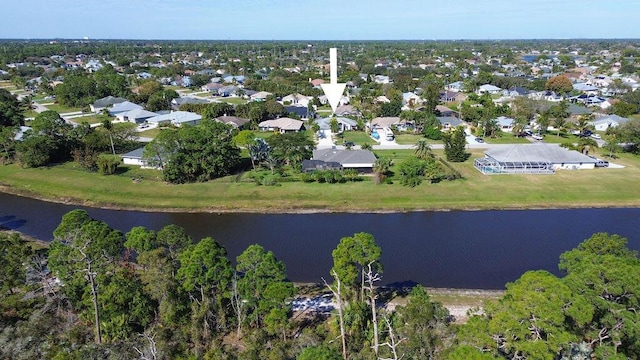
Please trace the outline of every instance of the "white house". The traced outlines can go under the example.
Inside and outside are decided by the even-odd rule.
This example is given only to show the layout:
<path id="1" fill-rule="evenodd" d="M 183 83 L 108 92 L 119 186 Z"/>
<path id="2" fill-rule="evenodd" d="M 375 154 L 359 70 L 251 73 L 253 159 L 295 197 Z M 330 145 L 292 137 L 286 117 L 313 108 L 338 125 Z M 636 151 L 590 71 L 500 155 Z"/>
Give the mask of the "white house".
<path id="1" fill-rule="evenodd" d="M 493 85 L 489 84 L 484 84 L 486 85 L 482 85 L 477 89 L 476 94 L 481 95 L 485 93 L 492 94 L 497 94 L 503 91 L 502 90 L 502 89 Z"/>
<path id="2" fill-rule="evenodd" d="M 286 96 L 282 98 L 281 102 L 285 105 L 290 105 L 303 107 L 307 107 L 309 103 L 313 98 L 314 97 L 302 95 L 297 93 L 294 94 L 291 94 Z"/>
<path id="3" fill-rule="evenodd" d="M 185 111 L 174 111 L 167 114 L 159 115 L 149 118 L 146 121 L 150 123 L 154 123 L 159 125 L 166 124 L 170 123 L 176 126 L 189 125 L 194 126 L 200 123 L 202 116 L 196 113 L 189 112 Z"/>
<path id="4" fill-rule="evenodd" d="M 292 132 L 298 132 L 304 129 L 304 125 L 303 121 L 293 119 L 285 117 L 277 119 L 264 121 L 258 124 L 260 131 L 276 131 L 281 133 Z"/>
<path id="5" fill-rule="evenodd" d="M 112 106 L 112 107 L 108 109 L 109 113 L 111 116 L 115 116 L 120 113 L 128 112 L 129 111 L 138 109 L 142 109 L 143 107 L 137 104 L 128 101 L 124 101 L 124 102 L 117 103 Z"/>
<path id="6" fill-rule="evenodd" d="M 142 123 L 146 120 L 159 114 L 142 109 L 135 109 L 126 112 L 118 113 L 116 116 L 117 119 L 122 122 L 130 122 L 138 124 Z"/>
<path id="7" fill-rule="evenodd" d="M 503 132 L 504 131 L 511 132 L 513 128 L 514 120 L 514 119 L 503 116 L 501 116 L 495 119 L 495 120 L 497 124 Z"/>
<path id="8" fill-rule="evenodd" d="M 599 117 L 588 123 L 594 127 L 596 131 L 606 131 L 610 127 L 616 127 L 626 123 L 629 119 L 618 116 L 614 114 L 610 115 Z"/>

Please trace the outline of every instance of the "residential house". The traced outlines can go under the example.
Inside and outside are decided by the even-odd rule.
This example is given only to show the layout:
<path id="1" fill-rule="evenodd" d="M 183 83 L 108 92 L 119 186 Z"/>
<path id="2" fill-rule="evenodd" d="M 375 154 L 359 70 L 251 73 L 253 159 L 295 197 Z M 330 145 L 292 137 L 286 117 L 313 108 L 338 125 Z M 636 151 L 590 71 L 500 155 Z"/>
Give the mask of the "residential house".
<path id="1" fill-rule="evenodd" d="M 588 123 L 594 127 L 596 131 L 605 131 L 611 127 L 617 127 L 625 123 L 630 120 L 628 118 L 624 118 L 614 114 L 609 115 L 598 117 Z"/>
<path id="2" fill-rule="evenodd" d="M 223 97 L 236 96 L 239 89 L 239 87 L 234 85 L 228 85 L 220 88 L 219 88 L 217 92 L 219 96 Z"/>
<path id="3" fill-rule="evenodd" d="M 362 116 L 361 112 L 351 105 L 343 105 L 337 107 L 335 113 L 336 116 L 349 116 L 358 117 L 358 118 Z"/>
<path id="4" fill-rule="evenodd" d="M 338 133 L 346 131 L 349 131 L 357 129 L 357 122 L 351 119 L 343 117 L 335 117 L 338 125 Z M 334 117 L 328 117 L 324 118 L 319 118 L 314 121 L 319 125 L 321 130 L 331 130 L 331 125 L 330 127 L 331 122 Z"/>
<path id="5" fill-rule="evenodd" d="M 237 129 L 241 129 L 250 121 L 249 119 L 241 118 L 234 116 L 229 116 L 226 115 L 218 117 L 214 120 L 216 120 L 225 124 L 231 125 L 233 128 Z"/>
<path id="6" fill-rule="evenodd" d="M 153 77 L 153 75 L 147 72 L 141 72 L 135 75 L 139 79 L 149 79 Z"/>
<path id="7" fill-rule="evenodd" d="M 421 98 L 413 92 L 407 92 L 402 94 L 403 99 L 402 101 L 404 106 L 408 108 L 414 108 L 421 104 L 423 102 L 422 98 Z"/>
<path id="8" fill-rule="evenodd" d="M 150 118 L 159 115 L 156 113 L 152 112 L 142 109 L 134 109 L 129 111 L 118 113 L 116 116 L 117 119 L 122 122 L 129 122 L 137 124 L 141 124 Z"/>
<path id="9" fill-rule="evenodd" d="M 312 96 L 307 96 L 296 93 L 295 93 L 283 97 L 281 101 L 283 105 L 291 105 L 296 106 L 307 107 L 309 103 L 313 98 Z"/>
<path id="10" fill-rule="evenodd" d="M 462 102 L 466 100 L 468 96 L 462 92 L 458 92 L 446 90 L 447 91 L 441 92 L 440 93 L 439 101 L 447 103 L 454 102 Z"/>
<path id="11" fill-rule="evenodd" d="M 386 96 L 382 95 L 377 97 L 372 101 L 375 103 L 390 103 L 391 101 Z"/>
<path id="12" fill-rule="evenodd" d="M 597 160 L 573 150 L 569 150 L 554 144 L 537 143 L 535 144 L 520 144 L 516 145 L 492 148 L 485 151 L 485 157 L 474 160 L 474 166 L 484 174 L 515 174 L 519 173 L 538 174 L 549 174 L 554 172 L 559 169 L 569 169 L 573 170 L 584 169 L 594 169 Z"/>
<path id="13" fill-rule="evenodd" d="M 374 82 L 378 84 L 387 84 L 391 83 L 389 76 L 381 75 L 375 75 L 373 79 Z"/>
<path id="14" fill-rule="evenodd" d="M 325 80 L 321 79 L 315 79 L 311 80 L 310 78 L 309 82 L 313 85 L 312 86 L 316 88 L 320 88 L 320 85 L 325 83 Z"/>
<path id="15" fill-rule="evenodd" d="M 313 151 L 313 155 L 312 160 L 317 161 L 321 161 L 325 163 L 339 163 L 343 169 L 355 169 L 362 173 L 371 173 L 376 159 L 375 155 L 370 150 L 352 150 L 324 149 L 318 149 Z M 317 166 L 318 163 L 314 164 Z"/>
<path id="16" fill-rule="evenodd" d="M 515 121 L 513 118 L 505 117 L 506 116 L 501 116 L 495 119 L 495 120 L 497 124 L 502 131 L 511 132 L 513 128 Z"/>
<path id="17" fill-rule="evenodd" d="M 264 91 L 260 91 L 250 96 L 250 99 L 253 101 L 266 101 L 266 100 L 269 96 L 273 95 L 272 93 Z"/>
<path id="18" fill-rule="evenodd" d="M 448 91 L 455 92 L 462 92 L 464 86 L 462 81 L 458 81 L 445 85 L 445 89 Z"/>
<path id="19" fill-rule="evenodd" d="M 530 92 L 531 91 L 527 89 L 522 87 L 511 87 L 513 88 L 506 89 L 502 91 L 503 96 L 508 97 L 514 98 L 520 96 L 527 96 Z"/>
<path id="20" fill-rule="evenodd" d="M 406 123 L 407 122 L 403 120 L 396 116 L 391 116 L 389 117 L 379 117 L 372 119 L 369 125 L 370 129 L 381 128 L 391 128 L 392 126 L 396 126 L 396 127 L 404 123 Z"/>
<path id="21" fill-rule="evenodd" d="M 128 112 L 129 111 L 138 109 L 142 109 L 143 107 L 137 104 L 128 101 L 124 101 L 124 102 L 117 103 L 112 106 L 113 107 L 108 108 L 109 114 L 111 116 L 115 116 L 120 113 Z"/>
<path id="22" fill-rule="evenodd" d="M 485 84 L 478 87 L 476 91 L 477 94 L 480 95 L 487 93 L 488 94 L 499 94 L 502 90 L 502 89 L 493 85 L 489 84 Z"/>
<path id="23" fill-rule="evenodd" d="M 207 91 L 214 94 L 217 94 L 219 89 L 225 86 L 219 83 L 211 82 L 202 86 L 201 89 L 203 91 Z"/>
<path id="24" fill-rule="evenodd" d="M 573 85 L 573 89 L 584 93 L 590 95 L 597 95 L 600 89 L 596 86 L 590 85 L 586 83 L 576 83 L 574 84 Z"/>
<path id="25" fill-rule="evenodd" d="M 441 105 L 436 105 L 436 109 L 435 107 L 436 112 L 440 114 L 440 116 L 447 117 L 453 117 L 460 118 L 460 113 L 445 106 Z"/>
<path id="26" fill-rule="evenodd" d="M 210 102 L 205 99 L 193 97 L 184 97 L 180 96 L 182 97 L 175 98 L 171 100 L 171 105 L 172 109 L 177 110 L 179 110 L 180 106 L 184 105 L 185 104 L 206 104 Z"/>
<path id="27" fill-rule="evenodd" d="M 95 113 L 99 113 L 104 109 L 116 104 L 126 102 L 127 100 L 123 98 L 110 96 L 108 96 L 97 100 L 92 104 L 90 106 L 91 111 Z"/>
<path id="28" fill-rule="evenodd" d="M 277 119 L 264 121 L 258 124 L 260 131 L 273 131 L 282 133 L 291 132 L 298 132 L 304 130 L 304 125 L 303 121 L 293 119 L 285 117 Z"/>
<path id="29" fill-rule="evenodd" d="M 440 116 L 435 118 L 440 122 L 441 128 L 444 131 L 448 131 L 454 129 L 459 126 L 465 126 L 466 124 L 461 120 L 457 117 L 447 116 Z"/>
<path id="30" fill-rule="evenodd" d="M 285 112 L 288 114 L 295 114 L 295 116 L 299 117 L 302 119 L 307 119 L 314 116 L 314 112 L 313 111 L 309 111 L 308 107 L 298 106 L 284 106 Z"/>
<path id="31" fill-rule="evenodd" d="M 148 168 L 159 169 L 156 167 L 147 165 L 143 158 L 144 148 L 145 147 L 141 147 L 127 153 L 121 155 L 122 160 L 124 165 L 132 165 L 141 166 L 141 168 L 145 168 L 150 169 Z"/>
<path id="32" fill-rule="evenodd" d="M 147 119 L 146 121 L 149 123 L 154 123 L 158 125 L 171 124 L 176 126 L 189 125 L 194 126 L 200 123 L 202 116 L 196 113 L 189 112 L 185 111 L 172 111 L 172 112 L 165 114 L 155 116 Z"/>

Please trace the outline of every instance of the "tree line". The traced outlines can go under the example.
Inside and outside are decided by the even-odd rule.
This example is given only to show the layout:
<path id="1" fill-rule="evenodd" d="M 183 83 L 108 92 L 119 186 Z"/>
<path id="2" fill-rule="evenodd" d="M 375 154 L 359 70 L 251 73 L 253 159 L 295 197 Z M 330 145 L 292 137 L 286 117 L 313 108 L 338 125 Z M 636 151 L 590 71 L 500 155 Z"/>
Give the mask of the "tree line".
<path id="1" fill-rule="evenodd" d="M 508 284 L 502 298 L 484 303 L 483 308 L 471 311 L 468 323 L 457 324 L 443 305 L 433 301 L 423 287 L 388 289 L 379 286 L 383 271 L 382 250 L 370 233 L 358 233 L 342 238 L 332 252 L 333 265 L 319 287 L 332 296 L 332 314 L 292 311 L 292 302 L 303 290 L 287 280 L 286 267 L 273 253 L 259 245 L 251 245 L 232 261 L 222 245 L 208 236 L 195 242 L 183 228 L 170 224 L 157 231 L 137 226 L 125 234 L 90 216 L 82 209 L 65 214 L 54 232 L 54 240 L 47 246 L 37 246 L 15 233 L 0 232 L 0 323 L 5 330 L 0 333 L 0 357 L 16 359 L 44 358 L 67 359 L 326 359 L 580 359 L 593 358 L 622 359 L 640 357 L 638 316 L 640 261 L 637 252 L 629 249 L 625 238 L 600 232 L 560 256 L 561 278 L 541 270 L 525 272 L 518 280 Z M 397 294 L 406 299 L 392 310 L 383 305 Z"/>

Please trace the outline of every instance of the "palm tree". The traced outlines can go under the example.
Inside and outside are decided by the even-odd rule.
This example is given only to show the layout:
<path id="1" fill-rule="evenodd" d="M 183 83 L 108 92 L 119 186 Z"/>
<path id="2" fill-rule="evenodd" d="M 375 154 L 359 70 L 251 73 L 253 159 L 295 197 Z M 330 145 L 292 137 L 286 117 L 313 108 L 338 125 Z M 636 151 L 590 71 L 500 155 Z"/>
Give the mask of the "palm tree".
<path id="1" fill-rule="evenodd" d="M 523 134 L 526 126 L 528 125 L 528 122 L 526 118 L 520 116 L 516 116 L 514 120 L 512 128 L 512 132 L 515 136 L 519 136 Z"/>
<path id="2" fill-rule="evenodd" d="M 375 160 L 373 167 L 374 179 L 376 184 L 382 183 L 391 166 L 391 159 L 383 157 L 381 157 Z"/>
<path id="3" fill-rule="evenodd" d="M 554 118 L 553 125 L 557 130 L 557 137 L 559 137 L 560 133 L 566 131 L 569 126 L 568 120 L 561 116 L 559 116 Z"/>
<path id="4" fill-rule="evenodd" d="M 592 130 L 593 126 L 589 123 L 594 120 L 594 116 L 593 114 L 589 114 L 587 115 L 583 115 L 579 116 L 577 121 L 575 125 L 575 129 L 579 131 L 580 134 L 584 134 L 587 130 Z"/>
<path id="5" fill-rule="evenodd" d="M 581 153 L 585 153 L 588 154 L 591 149 L 594 148 L 598 148 L 598 144 L 594 139 L 587 137 L 582 137 L 578 142 L 578 149 Z"/>
<path id="6" fill-rule="evenodd" d="M 431 146 L 429 144 L 426 139 L 420 139 L 416 144 L 416 148 L 414 152 L 417 157 L 421 159 L 425 159 L 431 157 L 433 157 Z"/>
<path id="7" fill-rule="evenodd" d="M 539 118 L 535 121 L 537 122 L 539 127 L 539 131 L 541 134 L 545 134 L 550 123 L 549 115 L 545 112 L 546 113 L 541 114 Z"/>
<path id="8" fill-rule="evenodd" d="M 111 147 L 113 155 L 115 156 L 115 150 L 112 133 L 113 129 L 113 125 L 111 121 L 109 119 L 105 119 L 102 123 L 103 128 L 107 131 L 109 136 L 110 142 Z"/>

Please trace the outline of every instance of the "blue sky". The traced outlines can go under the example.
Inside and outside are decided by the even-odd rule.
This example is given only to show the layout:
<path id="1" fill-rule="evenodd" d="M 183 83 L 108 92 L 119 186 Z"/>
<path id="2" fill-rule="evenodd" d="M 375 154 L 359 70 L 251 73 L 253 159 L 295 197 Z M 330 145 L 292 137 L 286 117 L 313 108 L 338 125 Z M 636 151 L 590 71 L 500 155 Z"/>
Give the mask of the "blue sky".
<path id="1" fill-rule="evenodd" d="M 640 0 L 538 0 L 534 1 L 512 0 L 356 0 L 80 0 L 6 0 L 1 4 L 0 38 L 53 38 L 154 39 L 258 40 L 318 40 L 479 39 L 586 38 L 640 38 L 640 26 L 636 26 L 640 12 Z"/>

